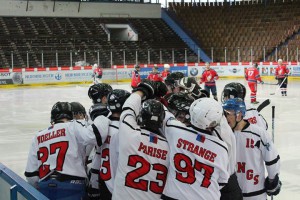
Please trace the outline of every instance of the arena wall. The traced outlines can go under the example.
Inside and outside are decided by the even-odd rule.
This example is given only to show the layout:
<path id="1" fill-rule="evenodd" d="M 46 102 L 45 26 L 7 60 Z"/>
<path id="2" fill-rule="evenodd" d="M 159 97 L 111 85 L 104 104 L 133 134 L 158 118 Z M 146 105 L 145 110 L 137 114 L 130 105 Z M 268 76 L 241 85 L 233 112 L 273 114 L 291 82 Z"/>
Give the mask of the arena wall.
<path id="1" fill-rule="evenodd" d="M 0 16 L 27 17 L 86 17 L 121 18 L 161 18 L 161 8 L 160 4 L 129 3 L 112 3 L 106 2 L 102 3 L 84 2 L 66 2 L 44 1 L 26 1 L 4 0 L 0 0 L 1 5 L 0 8 Z"/>
<path id="2" fill-rule="evenodd" d="M 87 66 L 83 67 L 79 66 L 75 67 L 36 68 L 6 69 L 0 69 L 0 87 L 9 87 L 39 85 L 57 85 L 70 84 L 91 83 L 93 71 L 92 66 Z M 252 63 L 245 62 L 243 63 L 211 63 L 211 68 L 215 69 L 221 78 L 227 78 L 231 79 L 240 78 L 244 78 L 244 70 Z M 114 65 L 112 69 L 103 69 L 103 74 L 102 81 L 107 83 L 130 82 L 134 65 L 118 66 Z M 171 72 L 181 72 L 185 74 L 185 76 L 192 76 L 199 80 L 204 70 L 205 70 L 204 63 L 180 63 L 178 64 L 170 64 L 171 68 L 170 67 Z M 277 63 L 260 63 L 259 68 L 261 76 L 265 79 L 271 78 L 271 80 L 274 80 L 275 67 L 277 66 Z M 294 63 L 288 62 L 287 65 L 291 70 L 290 79 L 300 79 L 300 63 Z M 142 78 L 146 78 L 152 70 L 152 66 L 158 66 L 160 71 L 163 71 L 164 64 L 150 65 L 141 65 L 141 69 L 140 73 Z"/>

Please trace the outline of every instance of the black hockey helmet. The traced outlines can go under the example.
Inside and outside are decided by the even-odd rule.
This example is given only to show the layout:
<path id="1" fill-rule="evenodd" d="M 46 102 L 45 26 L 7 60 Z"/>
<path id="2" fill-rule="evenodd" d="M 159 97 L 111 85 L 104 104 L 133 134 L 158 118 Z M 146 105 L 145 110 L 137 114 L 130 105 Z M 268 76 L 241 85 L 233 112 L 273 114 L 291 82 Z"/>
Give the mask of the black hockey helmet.
<path id="1" fill-rule="evenodd" d="M 240 83 L 236 82 L 232 82 L 227 84 L 226 84 L 223 90 L 221 97 L 221 100 L 223 103 L 224 99 L 224 90 L 227 88 L 234 88 L 237 92 L 237 96 L 234 96 L 240 98 L 244 100 L 246 95 L 246 90 L 245 86 Z M 232 95 L 234 94 L 232 91 Z"/>
<path id="2" fill-rule="evenodd" d="M 189 94 L 191 94 L 194 99 L 203 98 L 203 97 L 207 97 L 210 95 L 205 91 L 207 90 L 203 90 L 197 82 L 194 77 L 183 77 L 185 78 L 181 78 L 179 82 L 179 87 L 183 89 L 183 90 Z"/>
<path id="3" fill-rule="evenodd" d="M 64 118 L 69 119 L 67 120 L 72 120 L 73 118 L 72 107 L 70 103 L 66 102 L 58 102 L 54 104 L 51 110 L 51 123 L 55 123 Z"/>
<path id="4" fill-rule="evenodd" d="M 88 95 L 90 99 L 92 99 L 94 104 L 99 103 L 101 103 L 101 99 L 106 96 L 109 95 L 107 94 L 113 90 L 111 86 L 109 84 L 105 83 L 98 83 L 100 84 L 95 84 L 91 86 L 90 87 L 88 91 Z"/>
<path id="5" fill-rule="evenodd" d="M 126 100 L 130 95 L 131 94 L 127 91 L 122 89 L 114 89 L 109 93 L 107 97 L 108 99 L 108 107 L 111 112 L 122 112 L 122 107 Z"/>
<path id="6" fill-rule="evenodd" d="M 142 127 L 144 127 L 148 129 L 156 131 L 160 128 L 162 127 L 162 123 L 165 117 L 165 115 L 164 106 L 158 101 L 153 99 L 149 99 L 145 101 L 142 104 L 140 113 L 138 117 L 138 124 Z"/>
<path id="7" fill-rule="evenodd" d="M 184 120 L 185 121 L 179 120 L 183 122 L 190 121 L 190 117 L 189 110 L 191 105 L 194 101 L 194 98 L 193 98 L 185 93 L 179 92 L 180 93 L 172 94 L 168 100 L 168 107 L 172 113 L 173 113 L 176 118 L 181 117 L 178 115 L 184 115 Z"/>
<path id="8" fill-rule="evenodd" d="M 92 121 L 94 121 L 95 118 L 101 115 L 105 116 L 109 116 L 108 115 L 110 112 L 107 107 L 106 104 L 103 104 L 100 103 L 92 105 L 90 109 L 89 110 L 89 114 Z"/>
<path id="9" fill-rule="evenodd" d="M 172 87 L 173 88 L 178 86 L 179 84 L 180 79 L 184 77 L 184 74 L 181 72 L 174 72 L 170 74 L 166 77 L 165 82 L 165 84 Z"/>
<path id="10" fill-rule="evenodd" d="M 72 111 L 74 115 L 79 114 L 81 114 L 86 115 L 86 111 L 84 107 L 81 103 L 77 102 L 72 102 L 70 103 L 72 107 Z"/>

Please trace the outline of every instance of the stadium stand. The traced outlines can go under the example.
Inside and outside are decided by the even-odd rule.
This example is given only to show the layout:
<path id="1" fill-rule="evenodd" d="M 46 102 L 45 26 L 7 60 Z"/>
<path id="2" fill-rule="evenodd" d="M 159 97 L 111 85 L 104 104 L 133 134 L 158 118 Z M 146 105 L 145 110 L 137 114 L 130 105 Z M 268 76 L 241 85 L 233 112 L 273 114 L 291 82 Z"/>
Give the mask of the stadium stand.
<path id="1" fill-rule="evenodd" d="M 231 4 L 227 3 L 221 4 L 210 3 L 209 6 L 205 3 L 198 4 L 190 3 L 169 3 L 169 12 L 175 13 L 180 21 L 184 24 L 186 29 L 193 34 L 202 45 L 202 48 L 209 54 L 213 46 L 215 61 L 225 61 L 225 46 L 227 49 L 227 61 L 262 61 L 264 58 L 264 46 L 265 48 L 265 56 L 271 55 L 275 48 L 281 45 L 299 31 L 300 25 L 299 13 L 300 13 L 300 1 L 271 2 L 267 5 L 260 2 L 250 2 L 244 1 Z"/>
<path id="2" fill-rule="evenodd" d="M 186 48 L 188 57 L 195 60 L 196 56 L 162 19 L 136 19 L 120 18 L 116 19 L 108 18 L 69 18 L 47 17 L 0 17 L 1 42 L 0 55 L 0 66 L 5 66 L 9 67 L 12 65 L 11 61 L 12 51 L 14 56 L 13 63 L 14 67 L 41 67 L 43 64 L 45 67 L 56 66 L 70 66 L 70 54 L 72 53 L 73 66 L 75 61 L 84 60 L 88 63 L 92 64 L 97 62 L 97 52 L 99 51 L 101 63 L 106 67 L 110 67 L 111 57 L 111 52 L 113 56 L 113 64 L 124 64 L 124 56 L 123 52 L 125 49 L 125 59 L 127 64 L 132 64 L 136 62 L 136 49 L 138 52 L 138 58 L 140 62 L 148 63 L 148 51 L 150 51 L 151 64 L 155 63 L 172 62 L 172 48 L 174 52 L 175 63 L 185 62 L 185 50 Z M 100 24 L 130 24 L 139 34 L 139 41 L 108 41 L 108 35 Z M 56 57 L 58 57 L 58 63 L 56 63 Z"/>

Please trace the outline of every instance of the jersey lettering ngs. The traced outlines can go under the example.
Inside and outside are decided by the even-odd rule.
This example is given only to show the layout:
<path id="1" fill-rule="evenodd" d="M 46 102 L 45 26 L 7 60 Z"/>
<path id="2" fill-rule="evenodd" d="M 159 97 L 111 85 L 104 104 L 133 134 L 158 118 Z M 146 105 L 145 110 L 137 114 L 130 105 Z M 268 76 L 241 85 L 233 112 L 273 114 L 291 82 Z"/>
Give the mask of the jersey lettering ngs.
<path id="1" fill-rule="evenodd" d="M 129 138 L 122 138 L 122 130 L 119 134 L 119 143 L 120 143 L 118 167 L 114 187 L 113 199 L 159 199 L 163 191 L 165 185 L 169 163 L 168 153 L 169 149 L 168 145 L 165 139 L 157 135 L 146 130 L 142 130 L 142 132 L 138 131 L 133 131 L 136 133 L 128 134 Z M 126 140 L 126 144 L 122 142 Z"/>

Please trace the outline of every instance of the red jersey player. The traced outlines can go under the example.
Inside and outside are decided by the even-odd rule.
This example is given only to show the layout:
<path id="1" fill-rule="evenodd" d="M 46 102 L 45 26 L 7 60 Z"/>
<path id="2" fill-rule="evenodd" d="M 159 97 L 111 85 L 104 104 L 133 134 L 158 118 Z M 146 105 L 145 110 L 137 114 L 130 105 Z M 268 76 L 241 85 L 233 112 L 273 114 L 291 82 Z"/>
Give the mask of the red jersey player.
<path id="1" fill-rule="evenodd" d="M 163 79 L 161 75 L 158 70 L 158 68 L 159 67 L 155 66 L 154 65 L 153 70 L 148 76 L 147 79 L 151 81 L 160 82 L 164 81 L 163 80 Z"/>
<path id="2" fill-rule="evenodd" d="M 254 63 L 253 66 L 247 69 L 246 68 L 245 74 L 245 78 L 248 82 L 248 85 L 251 91 L 250 100 L 251 98 L 251 103 L 256 104 L 260 102 L 256 101 L 257 85 L 257 81 L 258 81 L 263 84 L 264 83 L 261 78 L 259 73 L 258 68 L 257 70 L 258 64 L 256 63 Z"/>
<path id="3" fill-rule="evenodd" d="M 161 76 L 163 79 L 164 81 L 166 78 L 170 73 L 170 65 L 169 64 L 165 64 L 164 69 L 164 70 L 161 75 Z"/>
<path id="4" fill-rule="evenodd" d="M 215 70 L 210 68 L 210 63 L 208 62 L 206 62 L 205 67 L 206 68 L 202 75 L 201 79 L 200 84 L 204 83 L 204 88 L 208 93 L 209 96 L 208 97 L 210 96 L 210 90 L 215 100 L 218 100 L 217 95 L 217 90 L 215 80 L 219 79 L 219 77 L 216 71 Z"/>
<path id="5" fill-rule="evenodd" d="M 288 69 L 285 64 L 284 66 L 282 63 L 283 62 L 282 59 L 279 59 L 278 61 L 278 65 L 275 70 L 275 74 L 276 78 L 278 81 L 278 83 L 280 86 L 282 96 L 287 96 L 287 86 L 288 82 L 287 78 L 289 73 L 289 69 Z"/>
<path id="6" fill-rule="evenodd" d="M 135 69 L 132 73 L 131 87 L 133 88 L 137 87 L 137 86 L 141 81 L 141 77 L 139 73 L 140 71 L 140 67 L 141 66 L 137 65 L 136 64 Z"/>

